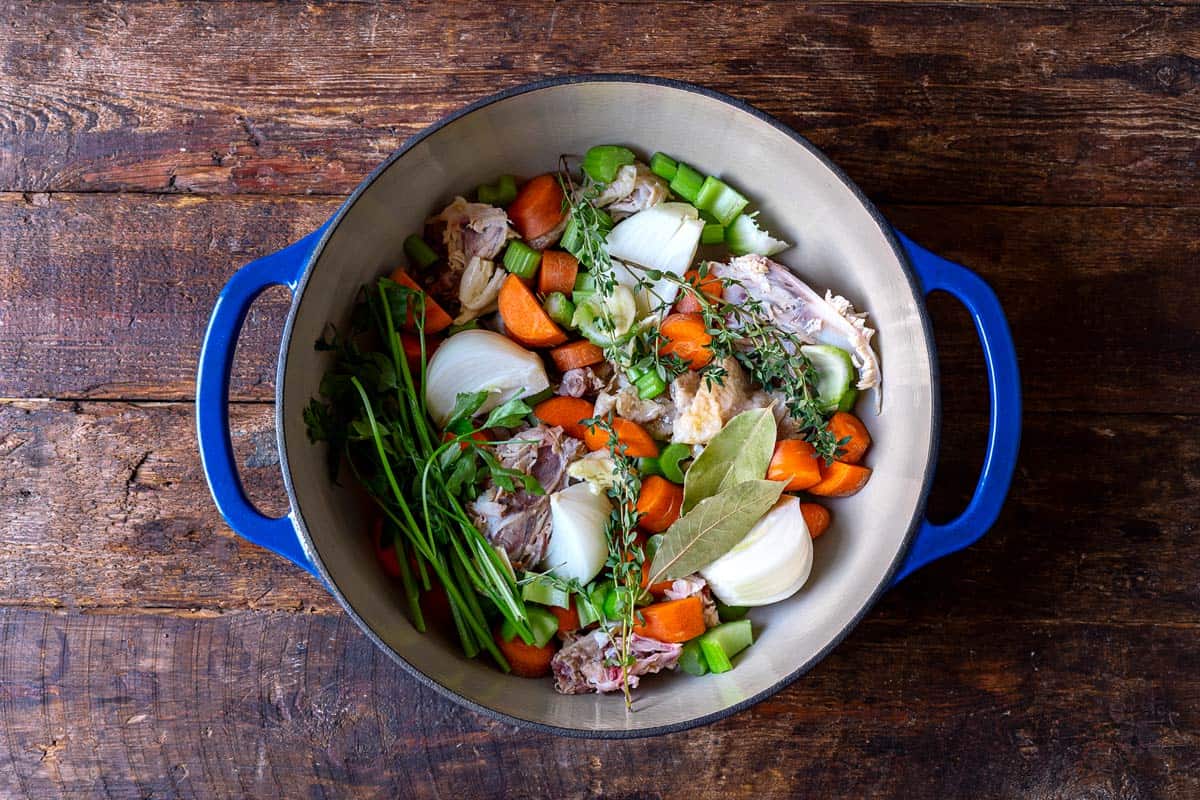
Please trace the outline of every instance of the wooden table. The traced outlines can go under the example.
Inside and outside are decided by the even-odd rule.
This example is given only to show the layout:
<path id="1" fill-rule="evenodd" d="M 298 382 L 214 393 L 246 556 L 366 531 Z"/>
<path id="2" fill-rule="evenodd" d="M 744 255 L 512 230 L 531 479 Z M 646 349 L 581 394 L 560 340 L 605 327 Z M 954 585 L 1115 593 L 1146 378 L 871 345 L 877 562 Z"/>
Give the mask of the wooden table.
<path id="1" fill-rule="evenodd" d="M 4 797 L 625 797 L 1183 798 L 1200 796 L 1200 154 L 1200 7 L 1186 3 L 897 2 L 721 5 L 681 1 L 650 5 L 529 2 L 478 5 L 0 2 L 0 466 L 0 794 Z M 887 596 L 828 659 L 776 697 L 717 725 L 649 741 L 575 741 L 518 730 L 466 711 L 422 688 L 370 644 L 310 577 L 232 534 L 213 508 L 196 458 L 192 404 L 197 347 L 216 292 L 238 266 L 310 231 L 404 138 L 465 103 L 535 77 L 583 71 L 633 71 L 696 81 L 745 99 L 797 128 L 833 157 L 907 234 L 986 276 L 1006 304 L 1021 356 L 1027 412 L 1021 462 L 1003 518 L 979 545 L 921 571 Z M 966 314 L 948 298 L 932 298 L 947 413 L 932 515 L 946 519 L 965 503 L 981 460 L 986 405 L 982 364 Z M 239 351 L 232 427 L 252 494 L 267 511 L 284 508 L 272 433 L 273 363 L 287 298 L 280 289 L 257 303 Z"/>

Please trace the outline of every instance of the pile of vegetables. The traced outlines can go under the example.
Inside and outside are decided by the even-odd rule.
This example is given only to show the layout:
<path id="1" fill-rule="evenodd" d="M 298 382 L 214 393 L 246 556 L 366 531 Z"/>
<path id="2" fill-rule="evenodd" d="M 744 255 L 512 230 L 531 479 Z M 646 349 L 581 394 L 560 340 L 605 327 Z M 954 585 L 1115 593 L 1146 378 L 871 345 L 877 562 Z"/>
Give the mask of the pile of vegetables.
<path id="1" fill-rule="evenodd" d="M 685 673 L 727 672 L 754 637 L 746 609 L 790 598 L 808 581 L 815 540 L 830 527 L 831 511 L 809 497 L 847 497 L 866 485 L 871 470 L 861 463 L 871 442 L 866 427 L 851 412 L 857 397 L 855 361 L 847 350 L 778 328 L 760 303 L 727 301 L 734 281 L 714 275 L 700 250 L 770 256 L 789 246 L 761 228 L 746 196 L 721 180 L 658 152 L 647 169 L 665 183 L 671 196 L 616 221 L 596 200 L 637 157 L 627 148 L 606 144 L 587 151 L 578 173 L 566 168 L 521 182 L 508 174 L 476 189 L 478 202 L 503 208 L 515 234 L 476 277 L 494 289 L 487 316 L 459 324 L 416 278 L 441 269 L 440 245 L 414 233 L 403 245 L 409 264 L 363 289 L 347 330 L 330 330 L 316 346 L 333 353 L 333 365 L 304 415 L 311 440 L 328 443 L 331 476 L 352 475 L 379 508 L 373 535 L 383 568 L 402 583 L 412 623 L 454 629 L 468 658 L 486 652 L 501 669 L 536 678 L 555 670 L 556 654 L 589 630 L 604 632 L 613 650 L 603 666 L 619 670 L 626 700 L 635 684 L 633 642 L 653 639 Z M 675 380 L 694 372 L 704 386 L 721 386 L 733 362 L 777 404 L 736 413 L 704 447 L 658 441 L 643 425 L 612 412 L 597 414 L 593 400 L 553 393 L 565 372 L 611 366 L 644 402 L 664 398 Z M 540 564 L 516 563 L 478 527 L 466 508 L 488 487 L 538 496 L 545 491 L 534 474 L 506 466 L 497 448 L 527 443 L 521 434 L 539 425 L 556 427 L 592 454 L 570 465 L 578 479 L 548 497 L 550 535 Z M 790 435 L 781 436 L 780 414 L 789 421 Z"/>

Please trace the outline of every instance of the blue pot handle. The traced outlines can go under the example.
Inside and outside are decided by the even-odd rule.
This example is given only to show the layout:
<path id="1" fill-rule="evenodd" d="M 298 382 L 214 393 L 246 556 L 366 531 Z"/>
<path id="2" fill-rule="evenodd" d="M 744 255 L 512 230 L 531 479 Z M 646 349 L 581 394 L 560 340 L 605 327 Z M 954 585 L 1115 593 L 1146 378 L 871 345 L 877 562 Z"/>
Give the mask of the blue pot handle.
<path id="1" fill-rule="evenodd" d="M 315 568 L 301 547 L 291 515 L 273 519 L 261 514 L 247 498 L 238 473 L 229 430 L 228 397 L 231 370 L 236 343 L 250 306 L 256 297 L 272 285 L 282 285 L 294 292 L 308 260 L 325 230 L 326 225 L 283 249 L 245 265 L 233 275 L 218 296 L 204 339 L 199 362 L 196 393 L 198 440 L 203 469 L 218 510 L 233 530 L 250 541 L 284 556 L 314 575 Z"/>
<path id="2" fill-rule="evenodd" d="M 970 503 L 960 516 L 944 525 L 933 524 L 927 518 L 922 522 L 905 561 L 894 578 L 893 585 L 924 565 L 976 542 L 996 521 L 1008 491 L 1018 455 L 1021 427 L 1021 397 L 1018 364 L 1011 334 L 998 298 L 984 280 L 974 273 L 927 250 L 897 232 L 897 237 L 906 251 L 926 294 L 938 290 L 946 291 L 963 303 L 971 314 L 981 343 L 989 382 L 990 414 L 988 439 L 983 468 Z"/>

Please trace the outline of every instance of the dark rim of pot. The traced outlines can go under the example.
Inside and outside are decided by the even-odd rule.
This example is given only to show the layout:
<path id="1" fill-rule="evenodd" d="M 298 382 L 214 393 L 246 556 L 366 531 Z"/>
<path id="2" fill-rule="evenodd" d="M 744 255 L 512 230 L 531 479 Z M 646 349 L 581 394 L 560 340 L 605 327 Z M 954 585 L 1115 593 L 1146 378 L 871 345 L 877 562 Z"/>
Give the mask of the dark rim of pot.
<path id="1" fill-rule="evenodd" d="M 770 697 L 810 670 L 843 640 L 887 590 L 910 548 L 916 532 L 922 523 L 933 476 L 939 439 L 941 416 L 939 371 L 930 319 L 923 298 L 924 294 L 907 254 L 895 236 L 891 226 L 861 190 L 836 164 L 803 136 L 770 115 L 741 100 L 710 89 L 679 80 L 632 74 L 598 74 L 549 78 L 517 86 L 483 98 L 435 122 L 411 137 L 363 180 L 335 214 L 308 259 L 296 288 L 282 335 L 276 378 L 276 420 L 277 442 L 284 485 L 290 501 L 300 542 L 324 583 L 350 617 L 369 638 L 421 684 L 474 711 L 514 725 L 568 737 L 606 739 L 642 738 L 683 731 L 729 717 Z M 320 559 L 301 514 L 291 477 L 284 431 L 287 411 L 282 400 L 287 354 L 297 311 L 315 263 L 346 213 L 381 174 L 416 145 L 444 127 L 477 110 L 515 96 L 563 85 L 606 82 L 655 85 L 699 94 L 727 104 L 754 117 L 782 133 L 814 155 L 849 189 L 871 216 L 898 259 L 910 287 L 928 345 L 932 392 L 930 440 L 922 486 L 902 547 L 866 603 L 847 624 L 823 649 L 782 679 L 745 700 L 712 713 L 677 723 L 641 729 L 591 730 L 558 726 L 514 716 L 485 706 L 463 696 L 415 667 L 376 634 L 340 591 Z"/>

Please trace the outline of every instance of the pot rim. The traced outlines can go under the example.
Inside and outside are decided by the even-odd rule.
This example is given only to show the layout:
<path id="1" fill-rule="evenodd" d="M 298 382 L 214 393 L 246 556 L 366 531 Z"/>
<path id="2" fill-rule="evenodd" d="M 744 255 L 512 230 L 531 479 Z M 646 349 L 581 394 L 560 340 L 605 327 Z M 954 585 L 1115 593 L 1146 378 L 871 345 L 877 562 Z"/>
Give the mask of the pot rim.
<path id="1" fill-rule="evenodd" d="M 368 638 L 419 683 L 473 711 L 516 726 L 573 738 L 608 739 L 634 739 L 684 731 L 730 717 L 772 696 L 809 671 L 843 641 L 884 594 L 907 555 L 924 517 L 936 462 L 941 426 L 940 374 L 932 328 L 921 285 L 908 256 L 887 220 L 846 173 L 806 138 L 771 115 L 736 97 L 685 81 L 638 74 L 598 73 L 546 78 L 512 87 L 482 98 L 434 122 L 407 139 L 357 186 L 329 221 L 305 263 L 295 289 L 282 334 L 276 374 L 276 435 L 280 465 L 292 520 L 303 549 L 327 589 Z M 376 179 L 415 146 L 444 127 L 480 109 L 515 96 L 554 87 L 589 83 L 626 83 L 652 85 L 695 93 L 723 102 L 769 125 L 808 151 L 827 167 L 864 207 L 895 254 L 911 290 L 928 349 L 932 395 L 930 411 L 931 433 L 920 491 L 901 547 L 869 598 L 827 645 L 789 674 L 754 695 L 731 706 L 681 722 L 639 729 L 596 730 L 558 726 L 508 714 L 470 700 L 417 668 L 381 638 L 356 611 L 334 581 L 317 552 L 297 504 L 284 433 L 286 413 L 283 391 L 289 345 L 297 312 L 315 264 L 344 217 Z"/>

